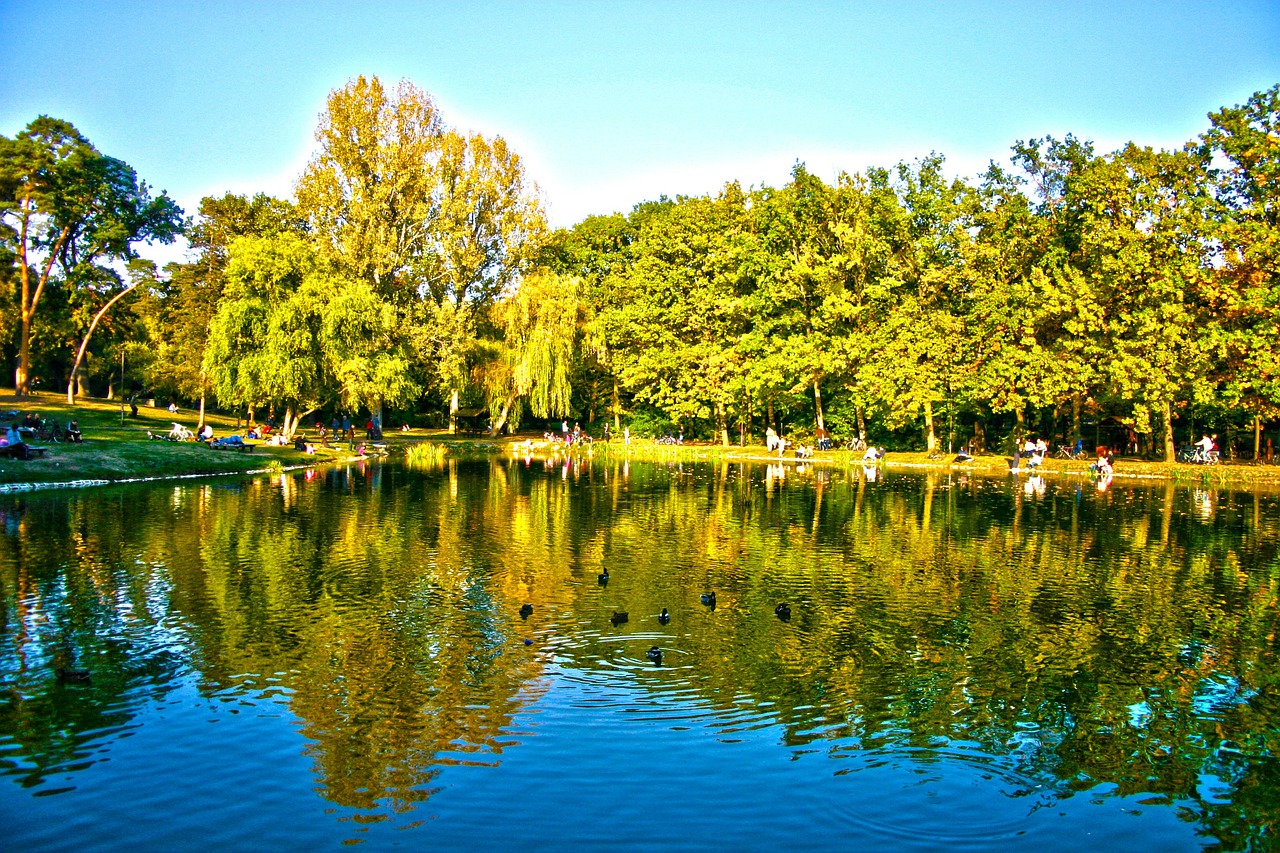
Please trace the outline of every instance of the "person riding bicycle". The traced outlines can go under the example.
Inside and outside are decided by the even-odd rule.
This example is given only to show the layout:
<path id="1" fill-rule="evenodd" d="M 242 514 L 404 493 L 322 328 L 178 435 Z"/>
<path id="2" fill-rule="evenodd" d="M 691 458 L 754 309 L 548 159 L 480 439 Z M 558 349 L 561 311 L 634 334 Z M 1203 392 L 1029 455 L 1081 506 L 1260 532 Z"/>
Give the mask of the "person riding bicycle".
<path id="1" fill-rule="evenodd" d="M 1201 450 L 1206 457 L 1212 451 L 1216 449 L 1216 443 L 1217 435 L 1213 433 L 1212 437 L 1206 434 L 1194 445 Z"/>

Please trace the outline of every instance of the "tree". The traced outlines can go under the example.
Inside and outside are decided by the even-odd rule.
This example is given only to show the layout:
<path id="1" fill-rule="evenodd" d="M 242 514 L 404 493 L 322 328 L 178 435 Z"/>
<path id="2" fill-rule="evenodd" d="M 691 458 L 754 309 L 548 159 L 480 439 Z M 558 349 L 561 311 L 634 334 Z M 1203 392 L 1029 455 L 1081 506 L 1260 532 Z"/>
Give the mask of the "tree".
<path id="1" fill-rule="evenodd" d="M 125 162 L 101 154 L 69 123 L 41 115 L 13 140 L 0 137 L 0 217 L 6 221 L 15 244 L 21 284 L 19 365 L 14 379 L 18 395 L 29 394 L 32 322 L 55 269 L 60 271 L 68 287 L 101 292 L 100 298 L 108 302 L 122 286 L 118 276 L 103 276 L 99 262 L 111 259 L 127 261 L 135 257 L 133 244 L 148 241 L 170 242 L 182 231 L 181 209 L 163 193 L 153 200 L 146 185 Z"/>
<path id="2" fill-rule="evenodd" d="M 736 345 L 747 328 L 742 292 L 743 252 L 742 233 L 748 226 L 746 196 L 736 184 L 727 185 L 719 196 L 682 199 L 645 213 L 630 263 L 610 273 L 608 286 L 614 298 L 603 325 L 619 335 L 612 346 L 617 373 L 638 400 L 652 403 L 677 422 L 710 419 L 721 442 L 727 443 L 728 413 L 738 394 L 743 373 L 743 354 Z"/>
<path id="3" fill-rule="evenodd" d="M 298 206 L 311 223 L 321 257 L 371 288 L 396 308 L 400 321 L 439 325 L 435 330 L 410 330 L 408 334 L 426 348 L 421 354 L 450 388 L 451 415 L 457 411 L 459 391 L 469 371 L 463 369 L 476 335 L 489 328 L 483 317 L 498 297 L 518 280 L 546 228 L 536 188 L 526 185 L 522 161 L 501 137 L 467 136 L 446 128 L 431 97 L 406 81 L 390 96 L 378 79 L 359 78 L 332 94 L 316 135 L 320 146 L 297 185 Z M 434 308 L 415 307 L 422 300 L 430 301 Z"/>
<path id="4" fill-rule="evenodd" d="M 1216 200 L 1221 207 L 1215 218 L 1214 235 L 1221 245 L 1221 264 L 1208 304 L 1218 333 L 1211 343 L 1221 358 L 1226 399 L 1253 413 L 1255 458 L 1260 454 L 1261 421 L 1280 417 L 1280 84 L 1254 94 L 1246 103 L 1209 115 L 1211 126 L 1201 140 L 1207 152 L 1223 164 L 1213 171 Z"/>
<path id="5" fill-rule="evenodd" d="M 349 408 L 372 407 L 377 402 L 404 403 L 421 391 L 410 377 L 407 352 L 398 340 L 395 312 L 363 284 L 344 278 L 321 260 L 310 243 L 295 233 L 284 232 L 266 237 L 241 237 L 232 242 L 226 272 L 226 289 L 213 320 L 203 367 L 215 385 L 220 401 L 250 405 L 265 400 L 280 400 L 285 406 L 283 434 L 290 437 L 301 419 L 328 401 L 337 401 Z"/>
<path id="6" fill-rule="evenodd" d="M 869 357 L 859 370 L 861 381 L 879 392 L 881 406 L 888 412 L 891 422 L 901 423 L 921 416 L 926 447 L 932 452 L 936 449 L 935 405 L 949 399 L 961 368 L 969 361 L 964 352 L 972 340 L 964 334 L 965 295 L 962 263 L 969 234 L 962 204 L 968 188 L 960 181 L 947 182 L 942 172 L 943 158 L 935 153 L 913 165 L 898 164 L 895 186 L 886 170 L 872 170 L 872 189 L 895 189 L 901 204 L 881 207 L 877 226 L 892 248 L 890 267 L 874 290 L 874 323 L 869 334 Z"/>
<path id="7" fill-rule="evenodd" d="M 571 380 L 576 350 L 587 318 L 587 307 L 580 297 L 581 282 L 574 277 L 538 270 L 523 278 L 516 293 L 498 303 L 494 313 L 503 333 L 502 344 L 481 371 L 490 400 L 490 410 L 494 416 L 491 434 L 496 436 L 508 422 L 519 424 L 521 403 L 526 401 L 534 417 L 568 415 L 573 388 Z"/>
<path id="8" fill-rule="evenodd" d="M 199 214 L 189 229 L 189 241 L 198 254 L 194 261 L 168 266 L 168 280 L 160 282 L 155 295 L 143 294 L 141 310 L 151 346 L 145 375 L 151 387 L 199 400 L 200 424 L 204 421 L 205 399 L 209 384 L 203 364 L 211 324 L 225 290 L 225 273 L 231 243 L 240 236 L 269 236 L 281 233 L 306 234 L 306 225 L 291 203 L 259 193 L 251 198 L 229 194 L 201 199 Z"/>

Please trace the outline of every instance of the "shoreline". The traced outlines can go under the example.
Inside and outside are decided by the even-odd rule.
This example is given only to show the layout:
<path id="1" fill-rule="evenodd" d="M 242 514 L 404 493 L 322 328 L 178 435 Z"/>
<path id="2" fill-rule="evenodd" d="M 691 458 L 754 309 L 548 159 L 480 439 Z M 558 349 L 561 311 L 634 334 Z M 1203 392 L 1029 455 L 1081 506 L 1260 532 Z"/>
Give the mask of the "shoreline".
<path id="1" fill-rule="evenodd" d="M 217 453 L 197 443 L 154 442 L 146 439 L 146 427 L 168 421 L 169 413 L 157 413 L 128 424 L 98 423 L 83 444 L 47 444 L 52 455 L 32 461 L 0 460 L 0 495 L 45 490 L 236 475 L 256 475 L 348 463 L 367 457 L 352 455 L 348 448 L 328 447 L 312 457 L 287 447 L 256 446 L 253 454 Z M 808 458 L 767 452 L 763 445 L 725 445 L 702 443 L 659 445 L 652 439 L 635 439 L 625 447 L 619 440 L 566 449 L 560 442 L 525 434 L 502 436 L 452 435 L 444 431 L 416 429 L 409 433 L 387 433 L 382 442 L 393 456 L 402 456 L 414 446 L 431 445 L 444 457 L 490 457 L 499 454 L 550 459 L 602 457 L 657 462 L 688 461 L 849 468 L 863 468 L 860 452 L 845 450 L 816 451 Z M 1228 462 L 1210 467 L 1119 457 L 1112 482 L 1164 482 L 1187 487 L 1280 491 L 1280 465 Z M 1011 457 L 986 454 L 958 463 L 952 454 L 932 459 L 923 451 L 889 451 L 877 466 L 881 471 L 942 472 L 994 477 L 1048 476 L 1096 481 L 1087 461 L 1048 459 L 1037 470 L 1011 470 Z M 224 435 L 233 429 L 228 420 L 213 415 L 210 420 Z M 85 400 L 75 407 L 84 422 L 94 405 Z"/>

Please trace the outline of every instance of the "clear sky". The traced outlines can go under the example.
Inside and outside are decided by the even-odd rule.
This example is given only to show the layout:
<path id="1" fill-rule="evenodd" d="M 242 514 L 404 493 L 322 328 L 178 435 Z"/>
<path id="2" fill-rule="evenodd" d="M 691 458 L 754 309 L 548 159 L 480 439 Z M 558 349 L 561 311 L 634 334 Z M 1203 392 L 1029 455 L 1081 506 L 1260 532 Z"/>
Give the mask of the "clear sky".
<path id="1" fill-rule="evenodd" d="M 622 211 L 660 195 L 709 193 L 733 178 L 747 185 L 783 185 L 796 159 L 823 178 L 939 151 L 957 175 L 974 175 L 993 159 L 1004 163 L 1014 140 L 1074 132 L 1109 151 L 1130 140 L 1158 147 L 1177 147 L 1207 128 L 1206 114 L 1280 82 L 1280 0 L 1197 2 L 760 2 L 293 2 L 0 0 L 0 134 L 14 135 L 41 112 L 71 121 L 102 151 L 132 164 L 143 179 L 194 213 L 201 196 L 229 191 L 287 195 L 313 148 L 313 132 L 327 94 L 361 73 L 392 84 L 405 77 L 435 96 L 449 125 L 505 136 L 526 159 L 529 174 L 541 187 L 554 225 L 571 225 L 589 214 Z"/>

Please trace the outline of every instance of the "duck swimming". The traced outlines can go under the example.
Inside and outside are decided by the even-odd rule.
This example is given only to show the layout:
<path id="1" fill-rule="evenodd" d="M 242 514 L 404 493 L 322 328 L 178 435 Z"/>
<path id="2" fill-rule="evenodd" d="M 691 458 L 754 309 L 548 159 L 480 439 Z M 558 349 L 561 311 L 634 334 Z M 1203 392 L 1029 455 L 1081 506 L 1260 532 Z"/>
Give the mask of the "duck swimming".
<path id="1" fill-rule="evenodd" d="M 525 603 L 520 609 L 519 613 L 522 618 L 526 618 L 533 613 L 533 607 L 530 603 Z"/>
<path id="2" fill-rule="evenodd" d="M 789 620 L 791 616 L 791 608 L 786 603 L 780 603 L 775 609 L 775 614 L 780 620 L 785 621 Z"/>
<path id="3" fill-rule="evenodd" d="M 629 618 L 629 614 L 626 612 L 619 612 L 615 611 L 609 620 L 615 625 L 628 622 Z"/>
<path id="4" fill-rule="evenodd" d="M 665 624 L 669 623 L 671 617 L 666 608 L 663 608 L 661 612 L 657 617 L 660 624 Z"/>
<path id="5" fill-rule="evenodd" d="M 609 580 L 609 572 L 606 566 L 598 576 L 598 583 L 601 585 L 606 585 Z"/>
<path id="6" fill-rule="evenodd" d="M 647 653 L 647 657 L 656 665 L 661 665 L 662 661 L 662 650 L 657 646 L 652 646 Z"/>
<path id="7" fill-rule="evenodd" d="M 701 594 L 701 603 L 710 607 L 714 607 L 716 603 L 716 596 L 715 592 Z"/>

